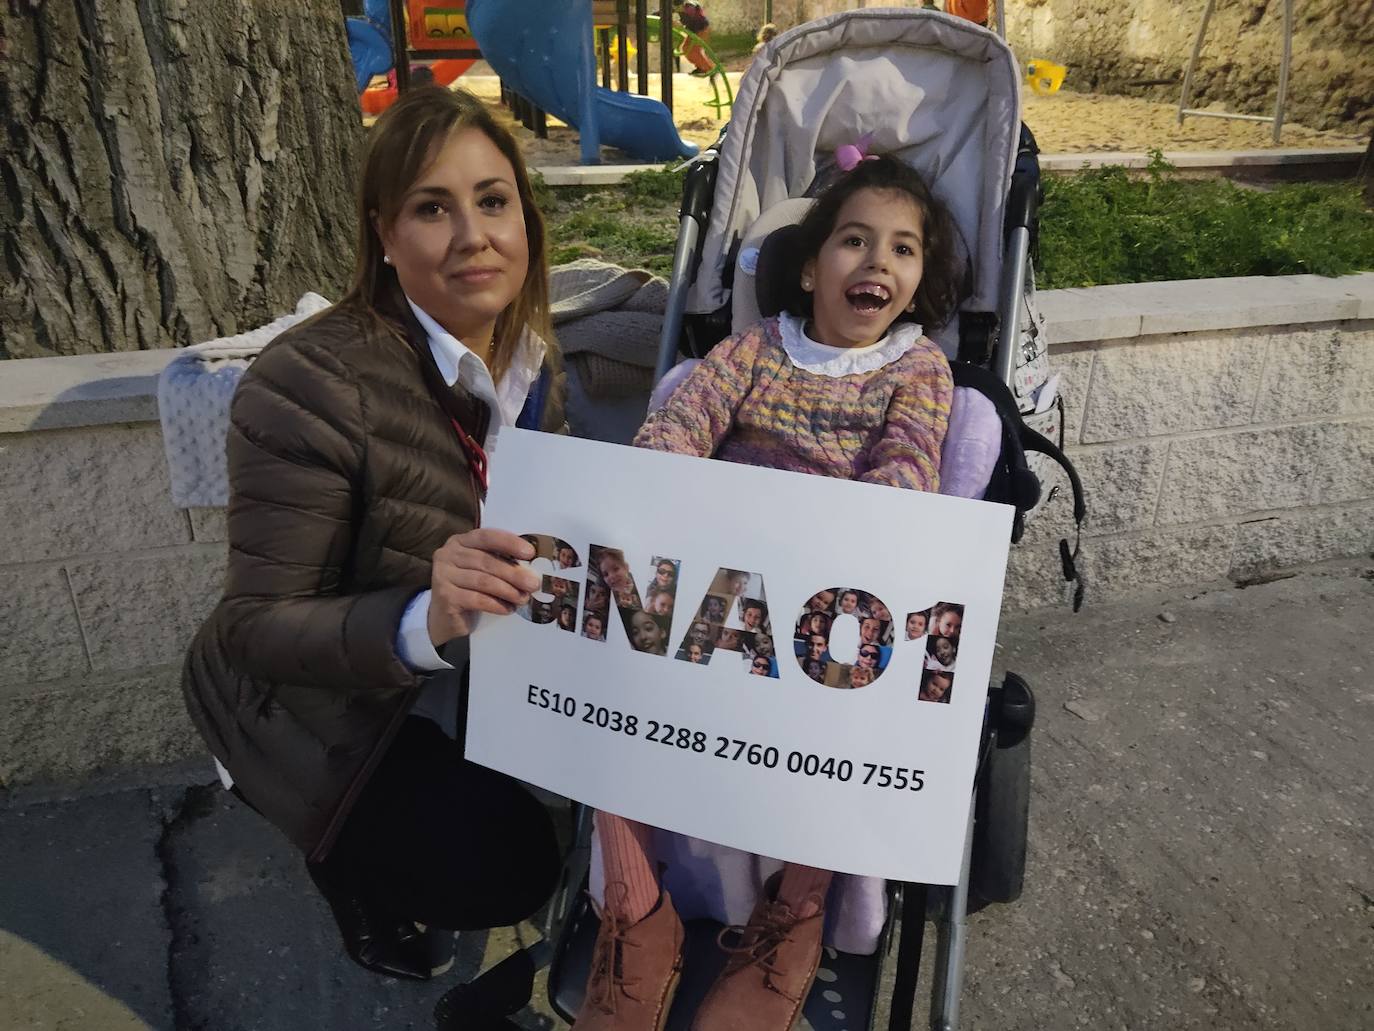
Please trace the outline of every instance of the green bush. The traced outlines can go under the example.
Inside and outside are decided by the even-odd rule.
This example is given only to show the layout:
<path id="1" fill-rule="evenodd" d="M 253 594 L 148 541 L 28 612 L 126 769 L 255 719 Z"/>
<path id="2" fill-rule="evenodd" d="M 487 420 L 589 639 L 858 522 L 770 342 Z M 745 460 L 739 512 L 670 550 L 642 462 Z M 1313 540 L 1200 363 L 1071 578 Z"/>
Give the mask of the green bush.
<path id="1" fill-rule="evenodd" d="M 1374 267 L 1374 214 L 1366 211 L 1354 183 L 1293 183 L 1261 189 L 1242 187 L 1223 179 L 1184 179 L 1156 152 L 1144 178 L 1133 178 L 1118 166 L 1045 179 L 1045 201 L 1041 211 L 1040 285 L 1045 288 L 1080 287 L 1105 284 L 1241 276 L 1266 276 L 1305 273 L 1333 276 Z"/>

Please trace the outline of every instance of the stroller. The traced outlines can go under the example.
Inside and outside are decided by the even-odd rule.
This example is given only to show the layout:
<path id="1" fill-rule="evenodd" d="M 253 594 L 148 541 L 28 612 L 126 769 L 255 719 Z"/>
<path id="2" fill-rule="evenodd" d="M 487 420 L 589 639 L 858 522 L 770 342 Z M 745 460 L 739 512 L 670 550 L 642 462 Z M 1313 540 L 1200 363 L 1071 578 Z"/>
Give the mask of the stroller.
<path id="1" fill-rule="evenodd" d="M 1046 337 L 1034 304 L 1033 257 L 1040 187 L 1034 139 L 1019 121 L 1020 69 L 998 36 L 961 19 L 917 9 L 845 11 L 783 32 L 755 59 L 741 84 L 731 124 L 688 170 L 656 378 L 681 379 L 681 355 L 699 358 L 726 335 L 778 310 L 778 284 L 791 232 L 810 202 L 805 199 L 836 147 L 870 131 L 873 152 L 893 154 L 915 166 L 950 209 L 962 235 L 969 273 L 965 301 L 955 319 L 933 335 L 954 361 L 956 391 L 950 436 L 960 404 L 994 410 L 991 475 L 981 496 L 1015 506 L 1013 542 L 1021 537 L 1027 516 L 1041 503 L 1047 462 L 1061 465 L 1072 491 L 1075 523 L 1086 514 L 1079 478 L 1060 449 L 1062 402 L 1048 373 Z M 1009 672 L 989 688 L 959 883 L 950 887 L 888 882 L 885 925 L 871 956 L 826 950 L 801 1025 L 819 1031 L 877 1027 L 880 986 L 891 985 L 887 1029 L 911 1029 L 927 919 L 934 920 L 937 942 L 930 1027 L 953 1030 L 958 1024 L 968 913 L 990 903 L 1011 903 L 1021 894 L 1024 874 L 1034 699 L 1025 680 Z M 535 968 L 550 962 L 549 997 L 553 1008 L 569 1021 L 581 1006 L 599 923 L 586 888 L 591 851 L 590 812 L 574 805 L 575 839 L 561 889 L 550 907 L 544 940 L 521 951 L 441 999 L 435 1017 L 441 1028 L 477 1027 L 513 1012 L 530 999 Z M 721 961 L 714 945 L 719 923 L 688 921 L 684 974 L 667 1028 L 687 1028 Z M 1076 547 L 1060 541 L 1065 579 L 1076 580 Z"/>

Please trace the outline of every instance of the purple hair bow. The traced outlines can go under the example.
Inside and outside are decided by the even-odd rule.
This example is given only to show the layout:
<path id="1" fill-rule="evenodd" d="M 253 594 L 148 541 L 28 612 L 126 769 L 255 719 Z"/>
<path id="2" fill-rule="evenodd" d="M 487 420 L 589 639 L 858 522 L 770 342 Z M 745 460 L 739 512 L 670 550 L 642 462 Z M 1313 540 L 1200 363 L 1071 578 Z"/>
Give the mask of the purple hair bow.
<path id="1" fill-rule="evenodd" d="M 840 146 L 835 152 L 835 160 L 839 168 L 846 172 L 852 171 L 861 161 L 877 160 L 877 156 L 866 153 L 873 140 L 873 133 L 866 133 L 858 138 L 854 143 Z"/>

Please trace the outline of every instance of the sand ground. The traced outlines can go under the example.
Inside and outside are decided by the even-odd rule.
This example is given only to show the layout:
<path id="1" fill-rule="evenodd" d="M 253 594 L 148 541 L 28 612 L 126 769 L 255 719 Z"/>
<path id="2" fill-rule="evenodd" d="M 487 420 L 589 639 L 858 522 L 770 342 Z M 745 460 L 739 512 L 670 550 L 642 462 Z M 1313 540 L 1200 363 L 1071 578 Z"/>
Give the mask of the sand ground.
<path id="1" fill-rule="evenodd" d="M 1051 96 L 1026 95 L 1024 116 L 1045 153 L 1141 152 L 1155 147 L 1167 151 L 1268 149 L 1274 147 L 1269 124 L 1193 117 L 1178 126 L 1175 105 L 1130 97 L 1071 92 L 1066 88 Z M 713 95 L 707 80 L 679 73 L 673 77 L 674 112 L 682 138 L 701 145 L 713 142 L 723 122 L 704 103 Z M 576 165 L 579 156 L 576 131 L 550 117 L 548 139 L 542 140 L 518 124 L 502 108 L 502 115 L 516 132 L 531 166 Z M 1280 146 L 1287 148 L 1323 148 L 1357 146 L 1366 142 L 1361 135 L 1315 130 L 1290 122 L 1285 125 Z M 499 82 L 481 63 L 456 83 L 495 105 L 499 100 Z M 633 163 L 633 159 L 611 148 L 603 148 L 603 163 Z M 650 75 L 649 96 L 661 97 L 659 75 Z M 731 81 L 737 88 L 739 73 L 731 73 Z"/>

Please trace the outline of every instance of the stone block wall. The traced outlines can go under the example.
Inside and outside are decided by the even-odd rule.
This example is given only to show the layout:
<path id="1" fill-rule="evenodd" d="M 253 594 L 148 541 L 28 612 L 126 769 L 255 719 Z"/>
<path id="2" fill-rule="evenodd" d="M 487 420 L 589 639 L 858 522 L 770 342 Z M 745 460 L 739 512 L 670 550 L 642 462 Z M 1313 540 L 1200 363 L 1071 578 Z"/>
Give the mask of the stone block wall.
<path id="1" fill-rule="evenodd" d="M 1334 280 L 1300 277 L 1097 288 L 1043 293 L 1055 367 L 1064 377 L 1069 448 L 1088 487 L 1090 508 L 1080 559 L 1093 601 L 1254 576 L 1374 549 L 1374 273 Z M 156 410 L 156 376 L 174 351 L 0 362 L 0 789 L 27 782 L 85 778 L 101 771 L 205 755 L 183 711 L 179 688 L 180 663 L 190 638 L 217 600 L 226 554 L 223 512 L 172 507 Z M 1051 501 L 1012 553 L 1006 604 L 1019 609 L 1064 603 L 1056 544 L 1070 523 L 1064 494 Z"/>
<path id="2" fill-rule="evenodd" d="M 1137 592 L 1229 580 L 1238 582 L 1306 564 L 1374 552 L 1374 273 L 1334 280 L 1306 276 L 1203 281 L 1047 292 L 1043 304 L 1066 402 L 1066 447 L 1086 485 L 1089 508 L 1079 559 L 1091 599 L 1113 599 Z M 1066 481 L 1012 553 L 1007 591 L 1009 604 L 1026 608 L 1059 601 L 1057 541 L 1072 527 Z"/>

